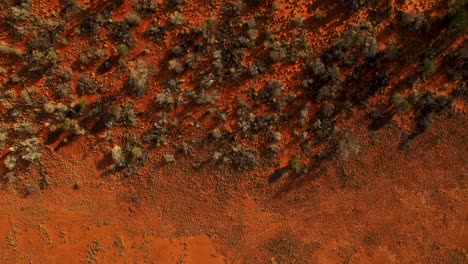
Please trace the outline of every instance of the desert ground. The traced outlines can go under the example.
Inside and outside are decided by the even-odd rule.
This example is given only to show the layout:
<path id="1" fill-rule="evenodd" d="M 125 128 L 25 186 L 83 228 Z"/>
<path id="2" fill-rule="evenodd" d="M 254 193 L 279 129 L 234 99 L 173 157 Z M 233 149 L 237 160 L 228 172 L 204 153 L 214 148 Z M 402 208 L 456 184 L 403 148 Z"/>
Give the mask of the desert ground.
<path id="1" fill-rule="evenodd" d="M 114 1 L 64 0 L 0 0 L 0 263 L 271 263 L 468 263 L 467 198 L 468 118 L 466 114 L 468 54 L 466 33 L 468 1 L 398 0 L 315 0 L 311 1 L 261 0 L 118 0 Z"/>

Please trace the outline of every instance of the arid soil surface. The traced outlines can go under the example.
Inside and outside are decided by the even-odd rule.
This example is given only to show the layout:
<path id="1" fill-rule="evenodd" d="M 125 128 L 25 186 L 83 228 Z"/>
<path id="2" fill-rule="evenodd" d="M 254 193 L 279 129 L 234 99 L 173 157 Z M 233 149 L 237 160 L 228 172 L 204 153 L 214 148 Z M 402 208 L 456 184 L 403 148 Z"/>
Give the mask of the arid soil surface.
<path id="1" fill-rule="evenodd" d="M 144 173 L 145 177 L 123 182 L 117 177 L 100 178 L 98 169 L 88 165 L 95 155 L 86 153 L 86 147 L 77 142 L 73 148 L 65 148 L 60 156 L 55 154 L 46 155 L 47 167 L 53 170 L 54 188 L 25 197 L 11 189 L 2 189 L 2 198 L 0 235 L 3 239 L 0 257 L 1 263 L 80 263 L 84 262 L 109 263 L 218 263 L 266 263 L 275 258 L 292 263 L 465 263 L 468 238 L 466 227 L 466 146 L 462 147 L 467 135 L 459 128 L 468 125 L 464 116 L 437 123 L 435 128 L 420 138 L 410 152 L 395 151 L 397 144 L 391 131 L 379 132 L 372 135 L 364 154 L 344 167 L 349 178 L 344 183 L 333 167 L 320 179 L 299 184 L 284 191 L 287 181 L 268 185 L 262 173 L 241 178 L 237 175 L 217 175 L 208 171 L 187 174 L 179 164 L 162 166 L 150 163 Z M 79 180 L 83 186 L 78 190 L 73 190 L 72 185 Z"/>
<path id="2" fill-rule="evenodd" d="M 24 1 L 0 0 L 0 263 L 271 263 L 468 263 L 467 196 L 468 158 L 466 100 L 467 54 L 465 1 L 365 1 L 204 1 L 135 1 Z"/>

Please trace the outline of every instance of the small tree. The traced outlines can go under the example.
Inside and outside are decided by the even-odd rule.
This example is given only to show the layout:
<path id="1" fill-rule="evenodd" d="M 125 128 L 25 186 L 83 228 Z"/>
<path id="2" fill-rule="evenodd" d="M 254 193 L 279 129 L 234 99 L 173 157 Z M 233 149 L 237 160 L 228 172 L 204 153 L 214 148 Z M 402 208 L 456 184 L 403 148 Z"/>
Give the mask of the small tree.
<path id="1" fill-rule="evenodd" d="M 130 48 L 125 44 L 120 44 L 118 47 L 118 52 L 120 56 L 128 56 L 130 52 Z"/>

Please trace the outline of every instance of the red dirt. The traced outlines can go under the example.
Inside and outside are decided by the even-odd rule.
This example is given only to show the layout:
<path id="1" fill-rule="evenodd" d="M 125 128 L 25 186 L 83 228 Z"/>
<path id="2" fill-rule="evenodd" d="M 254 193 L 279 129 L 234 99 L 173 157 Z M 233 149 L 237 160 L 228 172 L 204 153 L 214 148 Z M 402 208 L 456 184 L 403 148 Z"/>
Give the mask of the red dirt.
<path id="1" fill-rule="evenodd" d="M 97 263 L 122 262 L 174 263 L 181 258 L 188 263 L 259 263 L 275 257 L 266 244 L 282 232 L 287 232 L 288 236 L 299 241 L 298 254 L 310 253 L 310 263 L 336 263 L 346 261 L 353 263 L 395 263 L 401 261 L 447 263 L 463 257 L 468 235 L 465 229 L 467 210 L 465 185 L 466 177 L 466 148 L 457 147 L 467 136 L 455 128 L 467 126 L 466 118 L 458 117 L 446 122 L 440 122 L 435 129 L 421 137 L 414 149 L 409 153 L 394 151 L 398 143 L 392 137 L 392 131 L 375 133 L 371 139 L 385 144 L 370 143 L 364 154 L 344 167 L 351 179 L 341 188 L 332 165 L 326 175 L 317 181 L 300 183 L 291 191 L 282 193 L 285 182 L 279 182 L 269 187 L 260 175 L 226 181 L 219 175 L 203 172 L 186 174 L 180 166 L 170 165 L 145 169 L 145 181 L 138 179 L 123 182 L 116 177 L 100 178 L 97 170 L 88 164 L 95 154 L 85 157 L 70 158 L 72 148 L 64 149 L 60 157 L 55 154 L 46 158 L 48 168 L 54 168 L 52 188 L 25 198 L 11 189 L 2 190 L 0 237 L 6 238 L 0 256 L 1 263 L 46 263 L 81 262 L 93 257 Z M 447 128 L 452 132 L 439 139 L 439 130 Z M 72 191 L 72 184 L 80 180 L 83 188 Z M 74 154 L 81 143 L 76 142 L 73 149 Z M 95 253 L 89 253 L 99 245 Z M 435 140 L 441 141 L 433 146 Z"/>
<path id="2" fill-rule="evenodd" d="M 212 106 L 201 106 L 194 109 L 182 105 L 172 111 L 170 118 L 179 117 L 180 123 L 169 136 L 172 140 L 181 137 L 198 139 L 193 157 L 176 154 L 176 162 L 163 163 L 163 154 L 176 152 L 171 145 L 149 150 L 149 160 L 136 176 L 127 178 L 118 173 L 107 175 L 110 149 L 123 143 L 123 134 L 140 134 L 154 122 L 154 97 L 163 89 L 159 84 L 169 73 L 158 64 L 173 46 L 176 33 L 183 30 L 175 29 L 163 44 L 155 45 L 136 34 L 137 43 L 126 60 L 130 62 L 142 58 L 156 68 L 157 76 L 148 95 L 133 102 L 136 108 L 146 114 L 136 128 L 112 127 L 113 140 L 103 140 L 108 132 L 81 136 L 58 150 L 54 149 L 68 134 L 62 134 L 60 140 L 46 147 L 40 165 L 34 164 L 19 172 L 12 184 L 2 178 L 0 194 L 0 263 L 347 263 L 466 263 L 468 239 L 466 227 L 468 212 L 466 185 L 468 164 L 466 128 L 468 124 L 465 102 L 457 100 L 452 115 L 437 118 L 430 130 L 415 139 L 410 150 L 400 150 L 401 141 L 411 132 L 414 125 L 414 114 L 396 114 L 384 129 L 370 132 L 367 126 L 367 109 L 353 108 L 349 116 L 339 115 L 339 129 L 353 132 L 359 142 L 360 152 L 345 161 L 325 160 L 320 167 L 300 176 L 289 173 L 275 182 L 268 182 L 276 167 L 287 167 L 293 156 L 297 155 L 305 162 L 314 161 L 315 157 L 305 154 L 294 132 L 301 133 L 305 130 L 292 121 L 279 127 L 283 137 L 279 145 L 283 149 L 275 167 L 261 166 L 249 173 L 203 164 L 213 156 L 214 147 L 201 139 L 218 124 L 204 116 L 209 107 L 226 109 L 229 119 L 221 126 L 230 132 L 236 129 L 234 105 L 238 98 L 249 98 L 243 91 L 250 86 L 263 87 L 272 77 L 285 83 L 284 94 L 294 91 L 301 81 L 297 74 L 301 70 L 296 64 L 273 65 L 272 70 L 253 80 L 226 82 L 221 88 L 221 99 Z M 310 46 L 318 55 L 336 40 L 336 36 L 350 25 L 364 21 L 366 13 L 362 10 L 350 16 L 338 1 L 313 1 L 327 16 L 308 36 Z M 279 40 L 288 39 L 294 32 L 287 27 L 291 17 L 308 16 L 305 2 L 280 1 L 282 6 L 270 27 L 279 26 Z M 193 1 L 184 6 L 184 16 L 190 25 L 199 25 L 208 18 L 220 14 L 221 2 Z M 57 47 L 62 57 L 61 67 L 70 68 L 81 52 L 82 48 L 92 44 L 88 39 L 73 36 L 73 28 L 79 21 L 72 20 L 65 27 L 71 41 L 66 45 Z M 409 53 L 418 53 L 417 46 L 410 45 L 414 38 L 387 29 L 388 21 L 376 26 L 380 49 L 384 49 L 390 40 L 398 39 Z M 411 92 L 433 90 L 447 95 L 459 84 L 447 81 L 445 76 L 436 74 L 431 79 L 419 81 Z M 110 88 L 108 94 L 117 95 L 115 103 L 123 103 L 129 98 L 114 87 L 121 87 L 128 73 L 115 68 L 99 78 Z M 403 80 L 420 70 L 420 64 L 396 62 L 387 66 L 398 74 L 390 83 L 390 89 L 399 89 Z M 438 14 L 438 1 L 407 1 L 415 4 L 392 2 L 401 10 L 421 10 L 433 16 Z M 60 9 L 58 1 L 34 1 L 34 12 L 43 19 Z M 50 187 L 24 195 L 24 187 L 30 184 L 37 186 L 43 170 L 52 178 Z M 8 74 L 0 77 L 0 84 L 5 85 L 12 74 L 18 72 L 21 65 L 0 58 L 0 67 L 8 68 Z M 112 14 L 112 20 L 123 19 L 132 8 L 132 1 L 127 1 Z M 36 82 L 12 87 L 18 92 L 30 85 L 49 97 L 43 78 Z M 94 73 L 104 58 L 80 72 L 74 72 L 72 88 L 81 73 Z M 369 99 L 368 105 L 377 106 L 388 99 L 388 92 Z M 185 86 L 194 84 L 198 73 L 190 70 L 184 76 Z M 253 148 L 260 148 L 263 143 L 240 137 L 238 141 Z M 111 55 L 117 52 L 114 44 L 107 40 L 102 47 Z M 145 20 L 134 30 L 140 35 L 150 24 L 152 19 Z M 40 138 L 45 138 L 49 130 L 42 124 L 37 124 Z M 463 37 L 447 46 L 447 50 L 463 46 Z M 312 115 L 319 111 L 318 106 L 306 101 Z M 268 113 L 267 107 L 257 106 L 255 114 Z M 94 8 L 94 1 L 80 1 L 87 8 Z M 90 103 L 99 99 L 100 95 L 87 96 Z M 201 130 L 190 124 L 193 120 L 201 122 Z M 8 34 L 0 33 L 0 40 L 10 41 Z M 2 151 L 2 161 L 9 152 L 7 145 Z M 168 20 L 169 14 L 161 14 L 160 21 Z M 247 57 L 246 62 L 255 55 L 255 49 Z M 146 56 L 139 53 L 144 49 L 150 50 Z M 25 42 L 16 45 L 24 50 Z M 248 13 L 246 20 L 255 14 Z M 72 188 L 80 182 L 80 188 Z M 401 93 L 408 97 L 409 91 Z"/>

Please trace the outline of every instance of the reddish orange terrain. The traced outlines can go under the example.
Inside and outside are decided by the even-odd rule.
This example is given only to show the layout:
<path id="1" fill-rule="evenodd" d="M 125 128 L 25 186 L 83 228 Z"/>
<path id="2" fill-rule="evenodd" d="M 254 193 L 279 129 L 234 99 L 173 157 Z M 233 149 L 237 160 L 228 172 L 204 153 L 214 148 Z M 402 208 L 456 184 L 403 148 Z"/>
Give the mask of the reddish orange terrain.
<path id="1" fill-rule="evenodd" d="M 467 144 L 468 119 L 466 115 L 468 60 L 466 0 L 240 0 L 236 1 L 214 0 L 0 0 L 0 264 L 21 263 L 268 263 L 468 263 Z"/>

